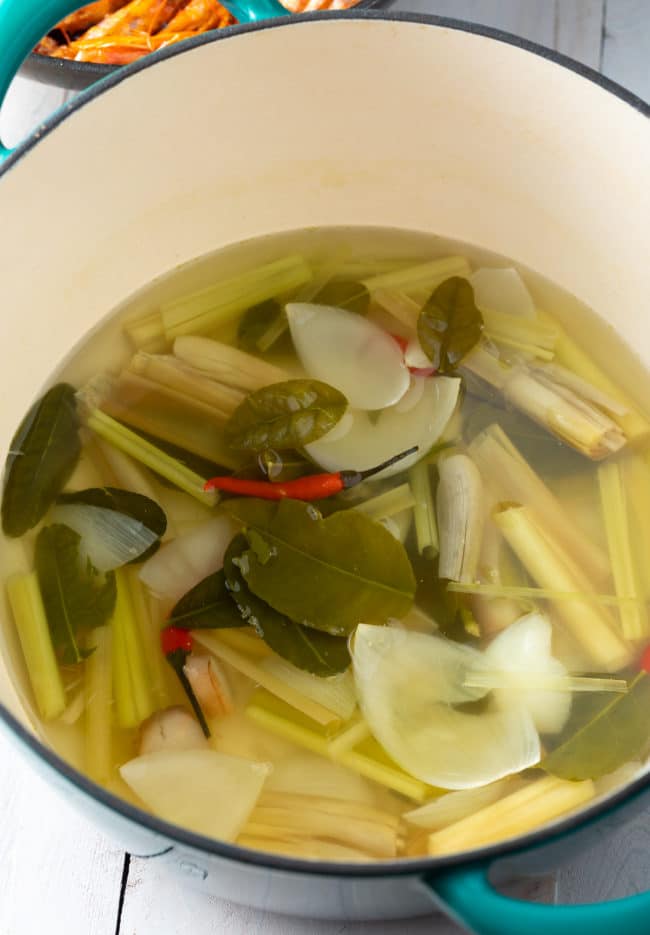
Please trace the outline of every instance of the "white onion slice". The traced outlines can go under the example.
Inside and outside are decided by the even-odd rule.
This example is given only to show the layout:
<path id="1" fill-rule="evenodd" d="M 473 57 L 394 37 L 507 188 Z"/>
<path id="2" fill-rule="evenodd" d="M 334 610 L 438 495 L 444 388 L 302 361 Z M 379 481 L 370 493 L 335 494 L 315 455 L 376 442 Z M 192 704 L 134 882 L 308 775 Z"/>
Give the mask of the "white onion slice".
<path id="1" fill-rule="evenodd" d="M 413 377 L 411 387 L 405 396 L 397 405 L 383 410 L 375 420 L 366 411 L 352 411 L 353 423 L 344 436 L 337 438 L 330 432 L 319 440 L 306 446 L 309 456 L 325 470 L 334 471 L 347 469 L 366 470 L 413 446 L 418 446 L 418 452 L 380 473 L 377 478 L 388 477 L 413 465 L 438 441 L 455 409 L 459 395 L 460 379 L 447 377 Z M 412 395 L 418 400 L 414 405 L 408 406 Z"/>
<path id="2" fill-rule="evenodd" d="M 527 318 L 536 318 L 536 312 L 533 300 L 519 273 L 514 268 L 482 268 L 474 272 L 470 278 L 477 306 L 492 311 L 515 315 Z"/>
<path id="3" fill-rule="evenodd" d="M 285 307 L 296 352 L 308 374 L 333 386 L 344 394 L 352 408 L 372 410 L 382 409 L 397 402 L 408 391 L 410 379 L 399 346 L 386 332 L 364 317 L 339 308 L 305 303 L 290 303 Z"/>
<path id="4" fill-rule="evenodd" d="M 144 563 L 140 571 L 140 579 L 157 597 L 175 600 L 179 598 L 206 577 L 222 567 L 225 550 L 239 528 L 228 515 L 220 515 L 203 523 L 161 547 L 155 554 Z"/>
<path id="5" fill-rule="evenodd" d="M 256 803 L 270 769 L 269 765 L 229 756 L 210 750 L 193 749 L 149 753 L 128 762 L 120 768 L 121 777 L 152 812 L 165 820 L 204 835 L 226 840 L 234 840 L 247 820 Z"/>
<path id="6" fill-rule="evenodd" d="M 494 690 L 495 703 L 504 710 L 515 704 L 524 705 L 531 715 L 538 730 L 543 733 L 557 733 L 562 729 L 568 718 L 573 694 L 569 691 L 550 691 L 532 687 L 535 675 L 548 676 L 566 676 L 566 667 L 551 655 L 552 628 L 548 619 L 537 613 L 531 613 L 512 624 L 498 635 L 483 654 L 484 665 L 491 671 L 497 671 L 503 678 L 502 686 Z"/>
<path id="7" fill-rule="evenodd" d="M 481 661 L 481 653 L 437 636 L 390 628 L 381 628 L 361 624 L 356 631 L 353 646 L 354 677 L 360 706 L 372 733 L 396 762 L 414 777 L 435 786 L 451 789 L 475 788 L 534 765 L 540 758 L 539 737 L 529 712 L 520 705 L 511 705 L 508 710 L 497 710 L 491 705 L 482 713 L 464 713 L 450 705 L 478 697 L 464 686 L 464 673 Z"/>
<path id="8" fill-rule="evenodd" d="M 51 515 L 52 522 L 64 524 L 74 530 L 81 537 L 80 552 L 82 563 L 87 557 L 98 572 L 104 573 L 119 567 L 137 558 L 145 552 L 158 540 L 158 536 L 136 519 L 118 511 L 80 503 L 56 505 Z"/>

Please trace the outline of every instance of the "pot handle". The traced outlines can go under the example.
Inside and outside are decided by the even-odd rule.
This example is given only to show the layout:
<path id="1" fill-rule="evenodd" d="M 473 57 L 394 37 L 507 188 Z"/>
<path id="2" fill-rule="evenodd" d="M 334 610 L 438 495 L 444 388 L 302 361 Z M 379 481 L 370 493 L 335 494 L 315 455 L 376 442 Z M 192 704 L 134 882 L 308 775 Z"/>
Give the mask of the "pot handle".
<path id="1" fill-rule="evenodd" d="M 446 870 L 429 877 L 424 882 L 456 919 L 477 935 L 574 935 L 585 931 L 592 935 L 637 935 L 650 929 L 650 892 L 610 901 L 584 905 L 548 905 L 531 903 L 505 896 L 495 890 L 489 880 L 489 862 Z"/>
<path id="2" fill-rule="evenodd" d="M 10 84 L 25 59 L 43 36 L 63 18 L 86 4 L 89 0 L 0 0 L 0 108 Z M 253 22 L 264 19 L 289 15 L 289 11 L 276 0 L 224 0 L 224 4 L 241 23 Z M 4 147 L 0 140 L 0 164 L 13 152 Z"/>

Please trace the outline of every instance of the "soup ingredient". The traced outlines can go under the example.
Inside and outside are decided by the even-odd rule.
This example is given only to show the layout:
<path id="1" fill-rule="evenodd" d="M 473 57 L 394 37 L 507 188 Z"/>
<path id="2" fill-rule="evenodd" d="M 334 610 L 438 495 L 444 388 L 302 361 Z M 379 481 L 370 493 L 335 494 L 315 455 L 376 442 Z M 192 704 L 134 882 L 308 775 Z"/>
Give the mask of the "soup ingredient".
<path id="1" fill-rule="evenodd" d="M 139 755 L 144 755 L 154 753 L 207 748 L 207 742 L 196 720 L 182 707 L 175 706 L 157 712 L 143 724 L 141 729 Z"/>
<path id="2" fill-rule="evenodd" d="M 610 573 L 608 557 L 586 532 L 571 519 L 563 505 L 535 471 L 499 425 L 493 423 L 477 435 L 469 446 L 468 452 L 486 482 L 490 484 L 499 500 L 520 503 L 534 512 L 538 523 L 542 524 L 545 532 L 573 555 L 585 574 L 596 582 L 606 581 Z M 554 583 L 553 590 L 560 590 Z"/>
<path id="3" fill-rule="evenodd" d="M 229 514 L 221 513 L 212 518 L 195 525 L 193 529 L 164 544 L 154 556 L 147 560 L 140 570 L 140 579 L 151 591 L 159 597 L 177 601 L 191 589 L 223 566 L 223 561 L 226 550 L 234 534 L 238 531 L 238 527 Z"/>
<path id="4" fill-rule="evenodd" d="M 551 821 L 589 801 L 595 794 L 594 782 L 567 782 L 550 776 L 535 781 L 447 827 L 431 834 L 428 841 L 428 854 L 435 856 L 478 848 L 493 842 L 529 832 Z"/>
<path id="5" fill-rule="evenodd" d="M 114 762 L 112 715 L 113 700 L 112 681 L 113 674 L 112 651 L 112 632 L 110 626 L 101 626 L 91 631 L 88 637 L 87 645 L 90 653 L 86 662 L 86 669 L 84 683 L 84 765 L 91 779 L 98 783 L 108 783 L 112 777 L 115 769 Z"/>
<path id="6" fill-rule="evenodd" d="M 255 594 L 296 622 L 339 636 L 349 634 L 360 620 L 375 620 L 383 622 L 392 616 L 401 617 L 410 609 L 415 589 L 415 578 L 405 549 L 383 527 L 354 510 L 343 510 L 323 519 L 314 507 L 288 498 L 275 503 L 249 499 L 228 501 L 225 506 L 231 515 L 244 525 L 249 547 L 242 557 L 239 566 L 246 583 Z"/>
<path id="7" fill-rule="evenodd" d="M 293 255 L 259 266 L 186 297 L 162 306 L 161 313 L 162 325 L 166 338 L 170 340 L 182 335 L 200 335 L 212 333 L 220 326 L 234 320 L 251 306 L 275 297 L 288 294 L 311 280 L 313 272 L 301 256 Z M 196 338 L 192 337 L 192 346 L 197 348 Z M 185 359 L 183 354 L 175 347 L 176 354 Z"/>
<path id="8" fill-rule="evenodd" d="M 485 507 L 483 500 L 483 487 L 480 474 L 474 463 L 467 455 L 461 453 L 442 457 L 438 462 L 439 482 L 436 501 L 440 548 L 438 575 L 442 578 L 463 582 L 474 580 L 478 563 L 483 531 Z"/>
<path id="9" fill-rule="evenodd" d="M 2 499 L 2 525 L 5 536 L 20 537 L 40 521 L 67 481 L 79 458 L 81 447 L 74 388 L 67 383 L 59 383 L 46 392 L 30 409 L 12 439 L 5 467 L 4 485 Z"/>
<path id="10" fill-rule="evenodd" d="M 486 666 L 499 672 L 499 687 L 495 688 L 493 696 L 497 706 L 507 709 L 512 703 L 524 705 L 530 713 L 537 728 L 541 733 L 558 733 L 564 726 L 569 716 L 572 697 L 570 692 L 540 690 L 536 683 L 536 677 L 566 676 L 567 672 L 565 666 L 552 656 L 551 647 L 552 629 L 549 620 L 534 612 L 522 618 L 507 628 L 493 640 L 485 651 L 484 658 Z"/>
<path id="11" fill-rule="evenodd" d="M 190 703 L 203 732 L 204 738 L 209 738 L 211 733 L 201 706 L 186 672 L 186 666 L 194 647 L 194 640 L 188 631 L 172 627 L 167 627 L 161 631 L 160 637 L 161 649 L 167 661 L 175 673 Z"/>
<path id="12" fill-rule="evenodd" d="M 39 713 L 46 720 L 54 719 L 62 714 L 66 706 L 65 692 L 55 652 L 36 573 L 32 572 L 26 574 L 14 575 L 6 581 L 6 591 L 23 652 L 29 678 Z"/>
<path id="13" fill-rule="evenodd" d="M 626 694 L 617 695 L 614 699 L 604 701 L 597 712 L 585 723 L 578 723 L 575 730 L 558 746 L 541 761 L 540 766 L 552 775 L 571 780 L 597 779 L 613 771 L 628 761 L 645 757 L 650 747 L 650 726 L 648 722 L 647 713 L 650 702 L 650 678 L 643 668 L 630 684 Z"/>
<path id="14" fill-rule="evenodd" d="M 505 710 L 497 710 L 490 702 L 482 713 L 466 713 L 453 706 L 480 698 L 484 692 L 463 687 L 464 672 L 481 666 L 481 653 L 436 636 L 390 628 L 375 628 L 362 624 L 357 627 L 352 648 L 353 667 L 360 707 L 374 736 L 401 767 L 420 780 L 441 788 L 460 789 L 480 786 L 536 764 L 540 756 L 539 738 L 530 714 L 524 706 L 513 703 Z"/>
<path id="15" fill-rule="evenodd" d="M 112 613 L 117 598 L 114 575 L 101 576 L 86 564 L 82 564 L 80 556 L 80 536 L 73 530 L 64 525 L 56 524 L 42 528 L 36 540 L 34 562 L 48 624 L 57 656 L 63 663 L 72 664 L 82 661 L 86 654 L 81 645 L 82 636 L 90 630 L 104 623 Z"/>
<path id="16" fill-rule="evenodd" d="M 194 635 L 195 641 L 242 674 L 298 711 L 302 712 L 315 723 L 325 726 L 340 723 L 340 717 L 333 711 L 297 690 L 275 675 L 262 667 L 262 662 L 251 657 L 226 644 L 217 636 L 205 631 L 197 631 Z M 310 676 L 316 682 L 321 682 L 317 676 Z"/>
<path id="17" fill-rule="evenodd" d="M 378 410 L 394 404 L 400 400 L 409 388 L 409 374 L 397 344 L 386 332 L 371 321 L 350 311 L 329 306 L 304 303 L 289 303 L 286 308 L 292 338 L 297 354 L 307 373 L 319 380 L 326 380 L 344 394 L 352 407 L 367 410 Z"/>
<path id="18" fill-rule="evenodd" d="M 186 363 L 174 355 L 151 354 L 140 350 L 130 361 L 127 372 L 135 374 L 175 394 L 181 394 L 185 402 L 189 399 L 209 406 L 214 415 L 225 422 L 243 399 L 245 392 L 220 382 Z"/>
<path id="19" fill-rule="evenodd" d="M 635 557 L 632 536 L 632 505 L 629 501 L 625 483 L 624 466 L 621 462 L 610 461 L 599 466 L 598 477 L 602 508 L 616 593 L 619 598 L 632 598 L 620 604 L 619 610 L 623 635 L 627 640 L 642 640 L 649 635 L 650 622 L 647 608 L 644 604 L 645 595 Z M 638 510 L 641 504 L 634 504 L 634 511 Z"/>
<path id="20" fill-rule="evenodd" d="M 422 459 L 409 470 L 409 485 L 414 499 L 413 510 L 417 543 L 420 554 L 429 557 L 433 557 L 439 552 L 439 536 L 435 511 L 433 503 L 433 492 L 428 459 Z"/>
<path id="21" fill-rule="evenodd" d="M 152 443 L 98 409 L 94 409 L 86 418 L 86 426 L 97 435 L 124 453 L 130 456 L 194 497 L 207 506 L 213 506 L 216 501 L 215 493 L 203 490 L 206 478 L 200 476 L 190 468 Z"/>
<path id="22" fill-rule="evenodd" d="M 631 660 L 631 648 L 618 634 L 614 623 L 606 609 L 589 600 L 594 590 L 574 558 L 541 525 L 529 507 L 505 504 L 496 510 L 494 520 L 508 543 L 533 579 L 543 588 L 578 593 L 585 596 L 571 600 L 554 601 L 553 605 L 562 622 L 588 654 L 596 669 L 609 672 L 617 670 Z"/>
<path id="23" fill-rule="evenodd" d="M 255 805 L 270 769 L 269 764 L 253 762 L 206 749 L 193 749 L 155 752 L 138 757 L 119 768 L 122 778 L 153 813 L 164 820 L 208 837 L 231 841 L 237 837 Z M 188 776 L 192 777 L 191 794 L 185 794 Z"/>
<path id="24" fill-rule="evenodd" d="M 386 292 L 403 293 L 412 298 L 427 297 L 440 285 L 451 277 L 470 276 L 470 267 L 466 258 L 461 256 L 450 256 L 415 264 L 409 264 L 364 278 L 363 283 L 374 298 L 379 291 Z M 410 324 L 414 325 L 416 320 L 411 320 Z"/>
<path id="25" fill-rule="evenodd" d="M 500 799 L 505 795 L 519 787 L 518 780 L 508 777 L 480 787 L 449 792 L 404 814 L 404 819 L 411 824 L 429 831 L 435 831 L 453 824 Z"/>
<path id="26" fill-rule="evenodd" d="M 495 349 L 478 344 L 465 359 L 463 365 L 482 380 L 502 393 L 505 400 L 564 442 L 592 460 L 600 460 L 620 450 L 628 441 L 620 427 L 605 411 L 589 399 L 590 393 L 585 394 L 567 386 L 556 370 L 546 370 L 541 364 L 527 364 L 523 359 L 510 363 L 501 358 Z"/>
<path id="27" fill-rule="evenodd" d="M 353 678 L 349 667 L 350 657 L 345 644 L 347 656 L 347 669 L 319 679 L 312 678 L 303 667 L 294 666 L 283 658 L 272 655 L 264 659 L 260 664 L 263 670 L 284 681 L 288 685 L 337 714 L 343 721 L 349 721 L 353 715 L 357 704 Z"/>
<path id="28" fill-rule="evenodd" d="M 325 474 L 313 474 L 285 482 L 265 482 L 229 477 L 215 477 L 206 482 L 206 489 L 217 489 L 235 494 L 270 500 L 280 500 L 286 498 L 307 501 L 324 499 L 335 495 L 383 472 L 388 468 L 414 454 L 418 450 L 413 448 L 399 453 L 381 464 L 364 471 L 341 471 Z"/>
<path id="29" fill-rule="evenodd" d="M 355 737 L 350 745 L 339 747 L 338 740 L 351 729 L 344 725 L 340 734 L 334 733 L 332 725 L 322 725 L 297 710 L 293 710 L 281 700 L 259 689 L 246 708 L 246 716 L 266 730 L 325 758 L 329 758 L 378 784 L 416 801 L 421 802 L 435 790 L 400 768 L 375 739 L 364 734 Z M 355 731 L 360 726 L 356 722 Z"/>
<path id="30" fill-rule="evenodd" d="M 350 468 L 361 472 L 389 459 L 395 452 L 418 448 L 418 454 L 428 452 L 439 440 L 457 406 L 460 388 L 460 380 L 448 377 L 436 377 L 432 378 L 411 376 L 411 387 L 399 403 L 383 410 L 378 414 L 358 410 L 349 412 L 353 420 L 345 435 L 337 435 L 335 430 L 318 441 L 305 446 L 308 455 L 325 470 L 332 472 Z M 397 462 L 378 476 L 383 479 L 412 466 L 419 458 L 415 455 L 403 462 Z"/>
<path id="31" fill-rule="evenodd" d="M 358 850 L 360 859 L 384 858 L 388 859 L 397 855 L 399 819 L 375 808 L 334 798 L 272 792 L 264 790 L 243 831 L 238 843 L 250 846 L 250 839 L 256 839 L 258 847 L 262 841 L 267 841 L 267 848 L 274 849 L 276 843 L 283 842 L 290 846 L 315 839 L 335 842 Z"/>
<path id="32" fill-rule="evenodd" d="M 316 380 L 290 380 L 269 385 L 250 394 L 234 412 L 225 428 L 225 433 L 230 445 L 237 450 L 259 452 L 269 448 L 280 449 L 300 448 L 310 442 L 316 441 L 336 426 L 347 409 L 347 399 L 338 390 L 327 384 Z"/>
<path id="33" fill-rule="evenodd" d="M 242 392 L 255 392 L 269 385 L 286 381 L 288 375 L 284 370 L 259 358 L 212 339 L 193 335 L 177 338 L 174 342 L 174 354 L 183 361 L 202 372 L 212 379 Z"/>
<path id="34" fill-rule="evenodd" d="M 533 300 L 519 273 L 514 268 L 478 268 L 470 277 L 470 282 L 474 291 L 475 300 L 478 307 L 483 311 L 487 310 L 528 319 L 535 319 L 536 312 Z"/>
<path id="35" fill-rule="evenodd" d="M 247 622 L 239 612 L 227 587 L 224 569 L 219 569 L 199 582 L 180 599 L 169 614 L 168 621 L 170 626 L 186 630 L 195 629 L 214 629 L 246 626 Z"/>
<path id="36" fill-rule="evenodd" d="M 153 693 L 142 630 L 141 621 L 138 616 L 132 599 L 129 576 L 125 568 L 114 571 L 116 590 L 116 602 L 111 620 L 112 642 L 113 686 L 117 721 L 120 726 L 127 729 L 137 727 L 153 713 L 156 704 Z"/>
<path id="37" fill-rule="evenodd" d="M 139 560 L 158 543 L 158 536 L 137 520 L 115 511 L 86 505 L 61 505 L 56 507 L 52 513 L 52 521 L 72 529 L 80 536 L 81 561 L 86 560 L 100 573 L 105 573 L 130 562 Z"/>
<path id="38" fill-rule="evenodd" d="M 319 676 L 331 676 L 343 671 L 349 666 L 350 660 L 346 639 L 296 623 L 283 614 L 275 610 L 251 591 L 242 572 L 242 568 L 248 561 L 244 554 L 249 546 L 245 535 L 238 535 L 231 543 L 226 553 L 224 564 L 227 587 L 233 602 L 239 610 L 241 623 L 251 624 L 269 647 L 298 668 Z"/>
<path id="39" fill-rule="evenodd" d="M 473 290 L 469 282 L 465 279 L 456 276 L 447 279 L 436 288 L 422 309 L 418 319 L 417 330 L 420 345 L 438 373 L 452 373 L 464 358 L 480 339 L 483 328 L 483 318 L 475 304 Z"/>
<path id="40" fill-rule="evenodd" d="M 191 654 L 183 666 L 184 673 L 203 712 L 209 717 L 223 717 L 233 712 L 234 706 L 232 692 L 225 673 L 214 657 L 203 655 Z"/>

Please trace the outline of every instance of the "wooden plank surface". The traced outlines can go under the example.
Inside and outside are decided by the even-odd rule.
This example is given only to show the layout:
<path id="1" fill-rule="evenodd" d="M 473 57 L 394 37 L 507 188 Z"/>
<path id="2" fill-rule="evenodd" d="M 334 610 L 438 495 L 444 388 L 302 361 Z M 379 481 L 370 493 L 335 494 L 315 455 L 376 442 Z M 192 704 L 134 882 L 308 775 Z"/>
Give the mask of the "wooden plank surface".
<path id="1" fill-rule="evenodd" d="M 0 806 L 3 816 L 0 838 L 0 935 L 30 935 L 42 931 L 50 935 L 117 935 L 118 908 L 123 897 L 119 935 L 187 935 L 367 935 L 459 935 L 461 929 L 439 917 L 406 923 L 326 923 L 272 916 L 192 894 L 179 880 L 164 878 L 156 861 L 131 860 L 127 883 L 122 893 L 124 854 L 82 819 L 14 756 L 5 739 L 0 735 Z M 603 71 L 645 98 L 650 99 L 650 0 L 523 0 L 400 0 L 397 9 L 431 12 L 492 25 L 552 47 Z M 579 902 L 610 898 L 645 889 L 650 882 L 650 815 L 626 831 L 598 843 L 589 854 L 557 874 L 559 901 Z M 64 100 L 63 92 L 17 80 L 0 117 L 0 135 L 11 146 Z M 548 881 L 532 895 L 538 899 L 550 899 Z"/>

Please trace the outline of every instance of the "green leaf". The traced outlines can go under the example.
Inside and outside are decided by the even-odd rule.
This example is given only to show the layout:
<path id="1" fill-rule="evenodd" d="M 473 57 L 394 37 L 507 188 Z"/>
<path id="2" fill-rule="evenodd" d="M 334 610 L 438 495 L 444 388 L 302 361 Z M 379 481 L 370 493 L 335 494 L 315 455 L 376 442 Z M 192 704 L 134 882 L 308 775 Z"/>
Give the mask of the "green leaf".
<path id="1" fill-rule="evenodd" d="M 329 385 L 316 380 L 302 379 L 272 384 L 248 395 L 234 412 L 226 426 L 225 433 L 231 447 L 240 450 L 258 452 L 268 448 L 280 449 L 300 448 L 319 439 L 335 426 L 347 408 L 347 401 L 344 395 Z"/>
<path id="2" fill-rule="evenodd" d="M 239 611 L 227 587 L 224 570 L 222 569 L 205 578 L 184 595 L 173 608 L 168 619 L 168 625 L 183 629 L 213 629 L 243 627 L 246 623 Z"/>
<path id="3" fill-rule="evenodd" d="M 466 279 L 459 277 L 451 277 L 436 288 L 421 310 L 418 320 L 418 337 L 422 348 L 431 361 L 438 373 L 448 373 L 454 370 L 463 358 L 478 342 L 483 330 L 483 318 L 475 303 L 472 286 Z"/>
<path id="4" fill-rule="evenodd" d="M 241 613 L 242 623 L 252 625 L 272 650 L 297 667 L 318 676 L 326 677 L 345 671 L 351 662 L 346 638 L 339 637 L 295 623 L 252 593 L 241 571 L 241 565 L 247 561 L 244 555 L 248 548 L 248 539 L 240 533 L 232 541 L 225 555 L 224 566 L 228 588 Z"/>
<path id="5" fill-rule="evenodd" d="M 165 513 L 158 503 L 146 496 L 130 491 L 118 488 L 108 487 L 103 487 L 65 493 L 58 497 L 57 502 L 61 504 L 81 504 L 111 510 L 135 519 L 160 538 L 164 535 L 167 527 L 167 518 Z M 145 552 L 128 564 L 135 564 L 143 561 L 155 553 L 159 546 L 157 541 Z"/>
<path id="6" fill-rule="evenodd" d="M 35 564 L 39 585 L 54 646 L 60 660 L 64 663 L 75 663 L 81 661 L 86 654 L 79 648 L 80 637 L 91 629 L 103 625 L 114 610 L 116 595 L 115 575 L 100 576 L 90 567 L 82 567 L 79 555 L 80 536 L 67 526 L 55 524 L 41 529 L 37 538 L 35 548 Z"/>
<path id="7" fill-rule="evenodd" d="M 79 422 L 77 414 L 74 387 L 61 383 L 54 386 L 29 410 L 13 438 L 6 463 L 2 507 L 2 524 L 5 535 L 13 537 L 20 536 L 37 524 L 64 486 L 78 459 L 81 447 L 78 430 Z"/>
<path id="8" fill-rule="evenodd" d="M 642 671 L 632 681 L 626 694 L 618 695 L 611 701 L 603 701 L 599 711 L 584 723 L 538 764 L 546 771 L 557 777 L 573 781 L 596 779 L 613 771 L 628 761 L 644 757 L 650 746 L 650 720 L 647 715 L 650 708 L 650 677 Z"/>
<path id="9" fill-rule="evenodd" d="M 258 353 L 257 343 L 264 334 L 282 312 L 282 306 L 273 298 L 248 309 L 241 318 L 237 332 L 237 344 L 242 350 L 253 353 Z"/>
<path id="10" fill-rule="evenodd" d="M 252 499 L 227 501 L 224 507 L 245 526 L 249 548 L 241 557 L 240 570 L 253 593 L 295 622 L 340 636 L 349 635 L 359 622 L 384 623 L 390 617 L 402 618 L 410 609 L 415 589 L 415 580 L 409 559 L 402 545 L 382 526 L 354 510 L 340 511 L 324 519 L 313 505 L 290 499 L 274 502 Z"/>
<path id="11" fill-rule="evenodd" d="M 370 295 L 365 285 L 359 282 L 344 280 L 330 280 L 311 301 L 315 304 L 327 305 L 345 309 L 358 314 L 366 314 L 370 301 Z"/>

